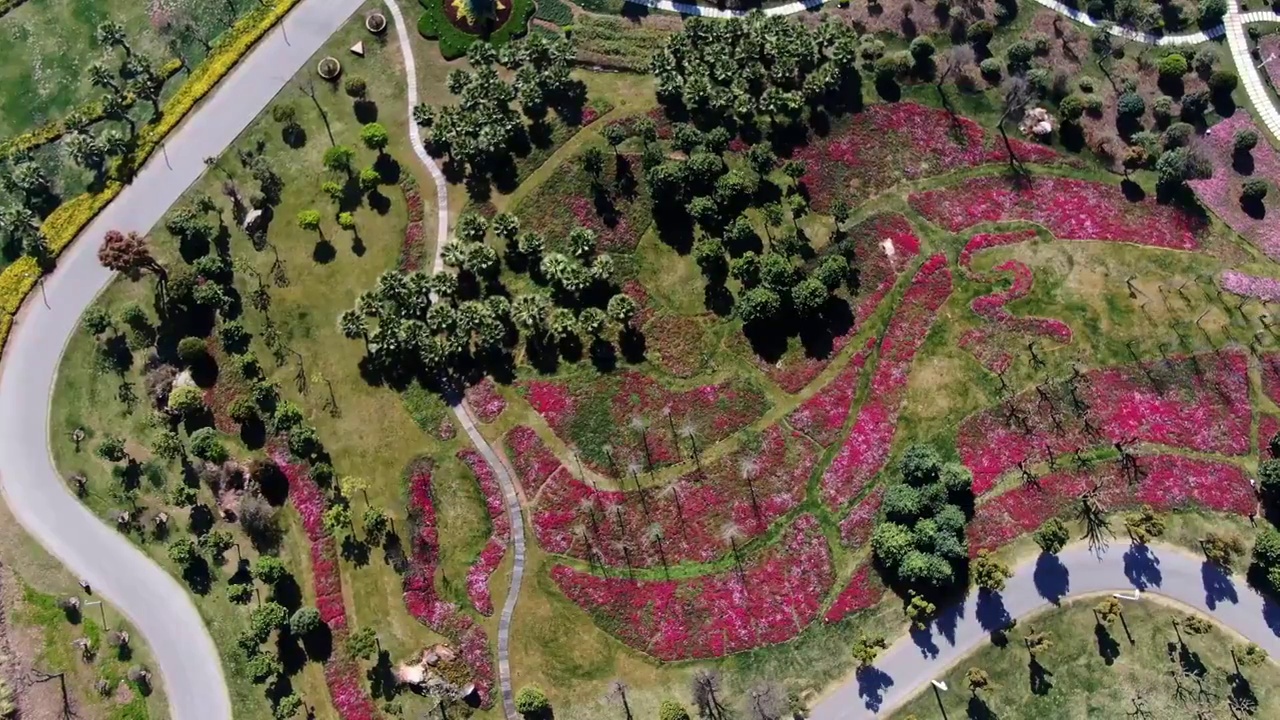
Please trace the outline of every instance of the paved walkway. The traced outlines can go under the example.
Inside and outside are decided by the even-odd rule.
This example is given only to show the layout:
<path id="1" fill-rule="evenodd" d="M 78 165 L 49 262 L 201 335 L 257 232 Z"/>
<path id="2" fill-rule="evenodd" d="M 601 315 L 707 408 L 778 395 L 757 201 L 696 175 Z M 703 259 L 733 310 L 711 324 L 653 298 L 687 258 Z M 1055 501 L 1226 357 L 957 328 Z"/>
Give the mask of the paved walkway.
<path id="1" fill-rule="evenodd" d="M 1261 122 L 1275 139 L 1280 140 L 1280 113 L 1272 102 L 1257 66 L 1249 50 L 1249 43 L 1243 26 L 1248 23 L 1265 20 L 1275 22 L 1280 20 L 1280 15 L 1269 12 L 1256 12 L 1240 14 L 1238 0 L 1228 0 L 1228 14 L 1225 21 L 1227 42 L 1241 80 Z"/>
<path id="2" fill-rule="evenodd" d="M 1173 599 L 1211 617 L 1262 647 L 1273 657 L 1280 657 L 1280 605 L 1256 593 L 1240 578 L 1228 576 L 1215 566 L 1172 546 L 1154 545 L 1144 548 L 1117 542 L 1098 558 L 1080 544 L 1066 549 L 1056 558 L 1045 556 L 1017 567 L 1004 592 L 995 595 L 971 594 L 961 606 L 954 607 L 924 632 L 912 632 L 887 649 L 868 670 L 862 671 L 822 698 L 813 709 L 811 720 L 858 720 L 886 715 L 914 696 L 972 652 L 987 643 L 992 631 L 1005 626 L 1010 618 L 1017 619 L 1073 596 L 1139 589 Z M 949 692 L 966 692 L 961 688 L 952 688 Z"/>
<path id="3" fill-rule="evenodd" d="M 13 513 L 23 527 L 75 574 L 84 578 L 137 628 L 150 647 L 176 720 L 228 720 L 232 714 L 220 657 L 186 589 L 127 540 L 92 514 L 68 489 L 49 456 L 50 404 L 56 373 L 67 341 L 77 329 L 81 313 L 113 278 L 95 259 L 100 240 L 108 230 L 147 232 L 206 169 L 202 159 L 218 155 L 228 146 L 346 19 L 361 5 L 362 0 L 303 0 L 220 84 L 217 90 L 165 141 L 165 152 L 157 152 L 127 188 L 84 230 L 43 283 L 50 307 L 35 292 L 19 313 L 0 366 L 0 487 Z"/>
<path id="4" fill-rule="evenodd" d="M 499 620 L 497 656 L 504 715 L 509 720 L 517 719 L 511 676 L 509 656 L 511 625 L 523 578 L 525 558 L 525 527 L 519 498 L 511 471 L 476 427 L 475 419 L 465 404 L 461 402 L 452 409 L 459 424 L 492 469 L 501 487 L 512 530 L 511 539 L 515 554 L 510 584 Z M 444 271 L 442 253 L 449 236 L 449 217 L 446 179 L 437 163 L 426 153 L 419 129 L 413 118 L 413 109 L 419 102 L 415 61 L 407 25 L 396 0 L 383 0 L 393 18 L 402 52 L 407 79 L 410 138 L 416 156 L 432 176 L 436 188 L 437 206 L 437 227 L 435 253 L 431 272 L 436 273 Z"/>

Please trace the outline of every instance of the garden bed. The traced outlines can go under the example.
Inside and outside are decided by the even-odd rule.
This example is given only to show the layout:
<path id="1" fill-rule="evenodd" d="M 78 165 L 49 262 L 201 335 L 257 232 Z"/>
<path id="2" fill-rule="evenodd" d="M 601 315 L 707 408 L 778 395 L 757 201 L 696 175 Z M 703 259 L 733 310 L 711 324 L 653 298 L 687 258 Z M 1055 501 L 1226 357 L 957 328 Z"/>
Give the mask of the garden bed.
<path id="1" fill-rule="evenodd" d="M 560 461 L 531 427 L 520 425 L 511 429 L 503 438 L 507 456 L 513 459 L 516 476 L 527 498 L 533 498 L 541 488 L 561 467 Z"/>
<path id="2" fill-rule="evenodd" d="M 1240 112 L 1230 118 L 1224 119 L 1203 136 L 1197 146 L 1203 155 L 1212 162 L 1213 172 L 1212 178 L 1187 182 L 1199 200 L 1217 215 L 1234 231 L 1248 240 L 1273 260 L 1280 260 L 1280 155 L 1268 142 L 1265 134 L 1252 123 L 1247 113 Z M 1270 184 L 1267 198 L 1258 207 L 1246 209 L 1241 200 L 1242 183 L 1251 179 L 1262 179 Z M 1235 132 L 1247 129 L 1258 134 L 1259 142 L 1251 152 L 1235 153 L 1233 145 Z"/>
<path id="3" fill-rule="evenodd" d="M 485 502 L 491 526 L 490 536 L 479 557 L 468 570 L 466 577 L 467 594 L 477 612 L 485 616 L 492 616 L 494 608 L 488 585 L 489 579 L 501 562 L 511 538 L 511 527 L 502 492 L 491 467 L 477 451 L 467 448 L 457 452 L 457 457 L 466 464 L 476 478 Z"/>
<path id="4" fill-rule="evenodd" d="M 538 229 L 546 238 L 548 251 L 568 252 L 567 235 L 574 227 L 583 226 L 596 232 L 598 250 L 611 253 L 627 253 L 633 251 L 652 222 L 652 209 L 646 185 L 641 179 L 642 171 L 639 156 L 619 155 L 606 160 L 606 168 L 599 183 L 595 183 L 577 159 L 565 162 L 548 178 L 516 203 L 513 212 L 520 217 L 523 224 Z"/>
<path id="5" fill-rule="evenodd" d="M 788 415 L 787 420 L 790 425 L 823 447 L 830 447 L 839 439 L 849 415 L 855 397 L 857 393 L 862 372 L 876 344 L 876 338 L 871 336 L 862 350 L 855 354 L 846 367 L 817 392 Z"/>

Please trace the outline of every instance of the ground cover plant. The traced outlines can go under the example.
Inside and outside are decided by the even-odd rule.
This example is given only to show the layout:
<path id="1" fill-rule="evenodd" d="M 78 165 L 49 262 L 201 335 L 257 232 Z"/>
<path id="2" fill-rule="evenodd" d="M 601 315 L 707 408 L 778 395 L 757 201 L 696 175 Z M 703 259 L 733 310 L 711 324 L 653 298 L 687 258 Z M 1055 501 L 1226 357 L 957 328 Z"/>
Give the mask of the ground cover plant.
<path id="1" fill-rule="evenodd" d="M 1191 180 L 1189 184 L 1201 202 L 1223 220 L 1237 233 L 1246 238 L 1273 260 L 1280 256 L 1280 230 L 1276 229 L 1275 215 L 1280 209 L 1277 180 L 1280 176 L 1280 156 L 1269 143 L 1259 141 L 1259 129 L 1242 113 L 1225 120 L 1214 127 L 1212 132 L 1204 137 L 1200 149 L 1214 166 L 1211 178 Z"/>

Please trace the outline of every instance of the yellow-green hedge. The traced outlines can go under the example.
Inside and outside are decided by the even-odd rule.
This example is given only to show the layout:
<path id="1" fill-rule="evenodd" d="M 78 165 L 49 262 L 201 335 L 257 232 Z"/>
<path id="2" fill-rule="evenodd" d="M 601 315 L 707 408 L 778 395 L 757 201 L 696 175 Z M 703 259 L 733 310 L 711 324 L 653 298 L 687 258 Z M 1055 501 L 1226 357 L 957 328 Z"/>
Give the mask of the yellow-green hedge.
<path id="1" fill-rule="evenodd" d="M 162 118 L 140 130 L 138 147 L 130 157 L 113 168 L 113 176 L 127 180 L 133 168 L 141 167 L 159 143 L 185 116 L 283 16 L 301 0 L 278 0 L 271 8 L 257 8 L 220 37 L 209 56 L 195 69 L 165 106 Z M 101 210 L 119 194 L 123 186 L 121 182 L 111 181 L 100 192 L 83 194 L 66 202 L 47 217 L 42 226 L 52 253 L 58 255 Z M 0 272 L 0 351 L 5 346 L 14 315 L 36 283 L 40 271 L 33 258 L 23 257 Z"/>

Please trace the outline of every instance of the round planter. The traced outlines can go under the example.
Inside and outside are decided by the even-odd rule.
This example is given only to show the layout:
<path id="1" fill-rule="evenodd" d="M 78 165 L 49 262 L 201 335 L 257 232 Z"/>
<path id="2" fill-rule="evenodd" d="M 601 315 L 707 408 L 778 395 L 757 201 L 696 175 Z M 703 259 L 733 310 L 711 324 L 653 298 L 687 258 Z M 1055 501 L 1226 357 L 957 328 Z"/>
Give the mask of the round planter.
<path id="1" fill-rule="evenodd" d="M 317 73 L 324 79 L 328 81 L 336 80 L 340 75 L 342 70 L 340 62 L 336 58 L 330 57 L 325 57 L 317 64 Z"/>
<path id="2" fill-rule="evenodd" d="M 387 26 L 387 21 L 385 16 L 379 12 L 372 12 L 366 16 L 365 21 L 366 30 L 376 35 L 380 34 L 386 30 Z"/>

